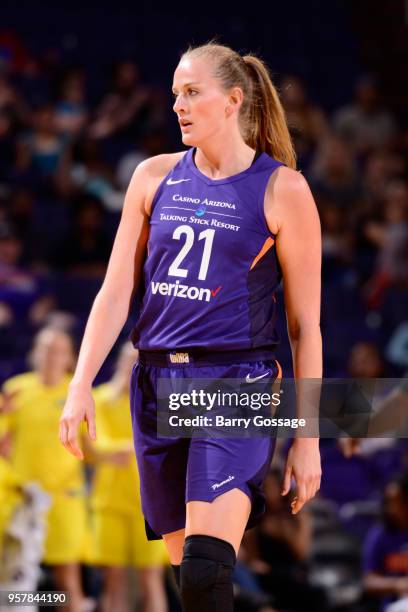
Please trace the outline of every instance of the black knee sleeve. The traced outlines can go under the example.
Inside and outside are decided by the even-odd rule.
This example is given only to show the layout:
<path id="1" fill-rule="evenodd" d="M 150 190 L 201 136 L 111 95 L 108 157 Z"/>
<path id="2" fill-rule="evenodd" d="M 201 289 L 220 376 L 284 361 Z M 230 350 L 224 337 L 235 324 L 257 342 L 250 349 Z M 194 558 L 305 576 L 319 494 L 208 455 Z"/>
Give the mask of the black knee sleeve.
<path id="1" fill-rule="evenodd" d="M 185 537 L 184 552 L 180 572 L 182 612 L 233 612 L 233 605 L 232 574 L 236 560 L 236 556 L 233 546 L 224 540 L 215 537 L 203 535 L 193 535 Z"/>

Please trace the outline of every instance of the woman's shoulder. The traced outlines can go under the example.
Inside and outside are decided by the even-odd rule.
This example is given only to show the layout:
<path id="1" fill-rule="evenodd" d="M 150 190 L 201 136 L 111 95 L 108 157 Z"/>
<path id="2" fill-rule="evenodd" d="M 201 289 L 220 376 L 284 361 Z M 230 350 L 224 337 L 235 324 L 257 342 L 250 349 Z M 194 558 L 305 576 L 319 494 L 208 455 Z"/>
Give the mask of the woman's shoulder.
<path id="1" fill-rule="evenodd" d="M 147 215 L 150 216 L 152 202 L 161 183 L 166 176 L 177 163 L 185 154 L 185 151 L 174 153 L 162 154 L 148 158 L 141 162 L 136 169 L 132 181 L 139 185 L 143 185 L 144 204 L 144 208 Z"/>
<path id="2" fill-rule="evenodd" d="M 270 230 L 277 234 L 285 219 L 289 217 L 294 217 L 301 220 L 304 214 L 308 214 L 316 207 L 308 184 L 301 172 L 284 166 L 280 166 L 272 174 L 269 180 L 265 196 L 265 212 Z"/>
<path id="3" fill-rule="evenodd" d="M 139 164 L 139 169 L 153 179 L 164 178 L 183 156 L 185 155 L 186 151 L 180 151 L 182 152 L 160 154 L 146 159 Z"/>
<path id="4" fill-rule="evenodd" d="M 301 192 L 308 188 L 308 184 L 301 171 L 290 168 L 284 165 L 278 167 L 274 173 L 271 176 L 269 183 L 269 187 L 273 186 L 281 191 L 288 192 L 286 191 L 295 192 Z"/>

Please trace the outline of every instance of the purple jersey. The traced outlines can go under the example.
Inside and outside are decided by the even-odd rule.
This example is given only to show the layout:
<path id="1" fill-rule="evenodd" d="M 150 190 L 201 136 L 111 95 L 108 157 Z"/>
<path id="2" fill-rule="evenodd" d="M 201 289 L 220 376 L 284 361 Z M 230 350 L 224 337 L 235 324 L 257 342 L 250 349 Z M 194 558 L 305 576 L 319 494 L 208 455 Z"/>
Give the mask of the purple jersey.
<path id="1" fill-rule="evenodd" d="M 264 214 L 264 195 L 271 173 L 282 164 L 263 152 L 246 171 L 226 178 L 213 180 L 199 171 L 194 162 L 194 149 L 190 149 L 179 161 L 161 183 L 152 204 L 148 250 L 143 272 L 143 304 L 131 337 L 136 346 L 144 350 L 183 349 L 239 350 L 261 347 L 273 347 L 279 341 L 275 327 L 275 291 L 281 280 L 281 273 L 275 249 L 275 237 L 268 229 Z"/>

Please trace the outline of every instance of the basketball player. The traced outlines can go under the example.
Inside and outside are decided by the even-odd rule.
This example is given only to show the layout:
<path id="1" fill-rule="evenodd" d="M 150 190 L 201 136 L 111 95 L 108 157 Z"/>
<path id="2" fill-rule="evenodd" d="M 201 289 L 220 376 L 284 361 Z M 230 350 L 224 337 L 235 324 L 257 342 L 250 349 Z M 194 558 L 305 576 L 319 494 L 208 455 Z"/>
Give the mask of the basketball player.
<path id="1" fill-rule="evenodd" d="M 141 354 L 131 380 L 131 409 L 141 484 L 142 506 L 150 538 L 163 537 L 180 583 L 183 612 L 232 611 L 233 604 L 231 577 L 243 532 L 263 511 L 262 481 L 267 472 L 275 444 L 273 438 L 197 439 L 157 437 L 155 388 L 157 378 L 271 378 L 279 376 L 279 367 L 274 357 L 275 291 L 283 275 L 284 297 L 296 378 L 320 378 L 322 374 L 322 352 L 320 326 L 320 226 L 316 207 L 306 182 L 295 170 L 295 159 L 282 107 L 265 65 L 256 56 L 242 56 L 227 47 L 211 43 L 185 52 L 176 69 L 173 82 L 174 106 L 187 152 L 158 156 L 144 161 L 135 171 L 126 196 L 123 213 L 104 282 L 91 311 L 78 362 L 60 424 L 60 440 L 75 456 L 82 457 L 76 434 L 79 423 L 86 419 L 90 436 L 96 436 L 91 384 L 126 320 L 133 291 L 141 282 L 143 266 L 143 303 L 132 337 Z M 289 492 L 292 474 L 297 488 L 292 510 L 296 514 L 319 489 L 321 473 L 318 438 L 296 437 L 289 451 L 282 494 Z"/>
<path id="2" fill-rule="evenodd" d="M 33 371 L 18 375 L 5 382 L 4 390 L 7 395 L 12 396 L 13 409 L 6 414 L 7 426 L 11 436 L 10 465 L 21 484 L 36 481 L 51 498 L 51 504 L 47 517 L 43 561 L 52 568 L 56 588 L 69 591 L 70 598 L 66 608 L 68 612 L 78 612 L 83 609 L 84 599 L 81 582 L 80 563 L 88 560 L 90 540 L 90 528 L 87 514 L 85 473 L 82 466 L 63 450 L 55 434 L 58 428 L 61 409 L 66 399 L 75 361 L 75 353 L 72 340 L 68 334 L 60 330 L 49 327 L 42 330 L 36 335 L 30 359 L 33 366 Z"/>

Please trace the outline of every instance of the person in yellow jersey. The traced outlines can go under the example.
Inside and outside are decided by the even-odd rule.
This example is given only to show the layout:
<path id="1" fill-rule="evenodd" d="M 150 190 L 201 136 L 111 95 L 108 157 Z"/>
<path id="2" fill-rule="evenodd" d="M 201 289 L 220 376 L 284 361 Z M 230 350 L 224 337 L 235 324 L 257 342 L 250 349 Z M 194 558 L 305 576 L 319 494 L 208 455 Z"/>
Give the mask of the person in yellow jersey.
<path id="1" fill-rule="evenodd" d="M 87 560 L 90 538 L 86 501 L 85 476 L 82 463 L 62 449 L 57 436 L 61 409 L 66 399 L 70 377 L 75 361 L 75 353 L 72 340 L 68 334 L 61 330 L 48 327 L 40 331 L 35 338 L 30 358 L 34 370 L 7 380 L 2 390 L 8 397 L 12 396 L 13 410 L 9 410 L 5 416 L 11 441 L 9 460 L 14 473 L 21 483 L 36 482 L 51 496 L 51 504 L 48 512 L 43 562 L 52 566 L 56 589 L 69 591 L 70 602 L 64 609 L 70 612 L 80 612 L 84 599 L 81 586 L 80 563 Z"/>
<path id="2" fill-rule="evenodd" d="M 2 579 L 2 570 L 3 552 L 4 544 L 3 540 L 5 532 L 14 511 L 23 498 L 23 494 L 18 480 L 12 469 L 8 460 L 10 451 L 10 439 L 8 434 L 3 431 L 5 419 L 2 416 L 2 398 L 0 394 L 0 586 Z"/>
<path id="3" fill-rule="evenodd" d="M 139 354 L 129 342 L 122 347 L 112 379 L 107 383 L 96 388 L 94 394 L 96 409 L 98 416 L 98 439 L 93 444 L 93 454 L 96 465 L 93 481 L 92 496 L 93 519 L 95 548 L 93 558 L 93 562 L 104 567 L 104 578 L 101 612 L 127 612 L 129 608 L 129 595 L 127 587 L 127 567 L 137 568 L 143 603 L 143 612 L 166 612 L 168 608 L 164 585 L 164 576 L 165 566 L 170 562 L 163 541 L 147 541 L 139 494 L 139 479 L 133 445 L 132 428 L 129 404 L 129 388 L 132 368 Z"/>

